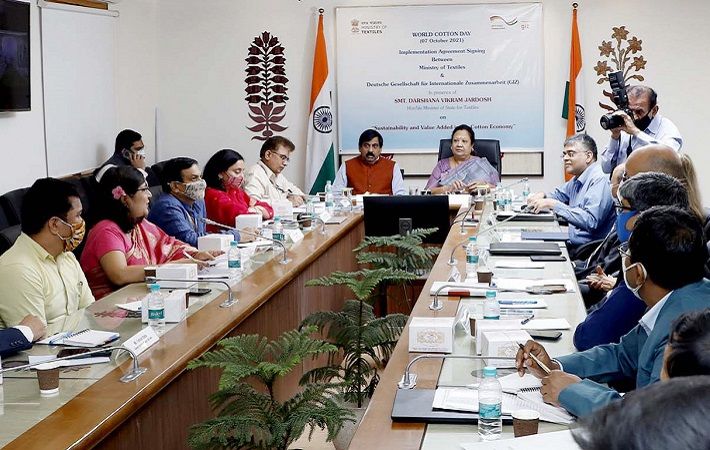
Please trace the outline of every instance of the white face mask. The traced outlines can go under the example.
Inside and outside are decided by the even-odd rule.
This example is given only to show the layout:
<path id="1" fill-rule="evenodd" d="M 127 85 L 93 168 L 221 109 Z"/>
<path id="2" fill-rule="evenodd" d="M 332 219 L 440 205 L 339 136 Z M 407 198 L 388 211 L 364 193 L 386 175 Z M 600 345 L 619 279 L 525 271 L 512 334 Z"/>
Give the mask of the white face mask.
<path id="1" fill-rule="evenodd" d="M 627 287 L 638 299 L 643 301 L 643 298 L 640 296 L 639 291 L 643 285 L 646 281 L 647 277 L 647 273 L 645 267 L 640 263 L 634 263 L 627 267 L 625 267 L 622 258 L 622 268 L 623 278 L 625 283 Z M 644 281 L 637 286 L 633 288 L 629 283 L 627 275 L 627 271 L 637 265 L 641 267 L 643 273 L 643 277 Z"/>

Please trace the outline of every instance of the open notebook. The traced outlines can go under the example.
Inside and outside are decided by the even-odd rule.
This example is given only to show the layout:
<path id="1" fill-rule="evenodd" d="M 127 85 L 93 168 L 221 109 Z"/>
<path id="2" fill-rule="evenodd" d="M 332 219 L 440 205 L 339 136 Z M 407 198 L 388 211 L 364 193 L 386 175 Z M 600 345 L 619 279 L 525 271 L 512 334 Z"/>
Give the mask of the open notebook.
<path id="1" fill-rule="evenodd" d="M 515 373 L 499 378 L 503 388 L 502 405 L 502 414 L 507 415 L 518 409 L 531 409 L 540 413 L 540 420 L 553 423 L 568 424 L 574 422 L 574 417 L 562 408 L 545 403 L 540 392 L 541 385 L 539 380 L 531 375 L 527 374 L 521 378 Z M 436 389 L 433 405 L 433 409 L 440 409 L 457 411 L 478 412 L 478 390 L 468 388 L 451 388 L 443 387 Z"/>
<path id="2" fill-rule="evenodd" d="M 37 344 L 57 345 L 81 347 L 97 347 L 119 339 L 119 333 L 86 329 L 75 333 L 60 333 L 38 341 Z"/>

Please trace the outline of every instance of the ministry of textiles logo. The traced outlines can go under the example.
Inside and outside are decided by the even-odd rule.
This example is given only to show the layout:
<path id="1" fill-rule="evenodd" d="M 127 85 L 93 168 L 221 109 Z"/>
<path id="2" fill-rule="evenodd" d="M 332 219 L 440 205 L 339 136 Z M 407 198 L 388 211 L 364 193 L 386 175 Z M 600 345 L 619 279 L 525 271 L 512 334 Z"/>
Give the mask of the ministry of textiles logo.
<path id="1" fill-rule="evenodd" d="M 384 30 L 387 29 L 387 25 L 380 20 L 373 19 L 365 21 L 354 18 L 350 21 L 351 30 L 351 34 L 368 35 L 378 35 L 383 34 Z"/>

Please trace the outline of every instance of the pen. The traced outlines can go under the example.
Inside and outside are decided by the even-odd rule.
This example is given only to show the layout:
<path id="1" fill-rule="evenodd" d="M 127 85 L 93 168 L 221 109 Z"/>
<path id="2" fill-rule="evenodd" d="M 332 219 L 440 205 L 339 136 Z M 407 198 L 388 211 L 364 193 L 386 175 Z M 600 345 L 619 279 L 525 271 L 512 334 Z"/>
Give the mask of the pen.
<path id="1" fill-rule="evenodd" d="M 528 352 L 529 355 L 533 360 L 545 373 L 549 375 L 552 371 L 544 364 L 533 354 L 530 352 Z M 523 344 L 518 343 L 520 349 L 524 351 L 525 353 L 525 349 L 523 345 Z"/>
<path id="2" fill-rule="evenodd" d="M 534 317 L 534 314 L 531 314 L 531 315 L 521 321 L 521 325 L 524 325 L 531 321 Z"/>
<path id="3" fill-rule="evenodd" d="M 55 345 L 56 343 L 65 339 L 71 335 L 71 332 L 64 332 L 59 336 L 50 340 L 49 340 L 48 344 L 51 345 Z"/>

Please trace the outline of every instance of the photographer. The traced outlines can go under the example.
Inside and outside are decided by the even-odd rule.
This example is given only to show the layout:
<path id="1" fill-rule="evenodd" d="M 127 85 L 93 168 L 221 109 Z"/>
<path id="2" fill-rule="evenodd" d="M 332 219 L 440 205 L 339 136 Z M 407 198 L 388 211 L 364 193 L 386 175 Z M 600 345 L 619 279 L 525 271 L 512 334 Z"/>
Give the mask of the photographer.
<path id="1" fill-rule="evenodd" d="M 629 154 L 636 148 L 650 144 L 665 144 L 676 150 L 680 150 L 682 143 L 682 138 L 678 129 L 670 120 L 658 114 L 657 95 L 652 88 L 640 85 L 626 87 L 628 98 L 628 110 L 634 114 L 631 118 L 622 108 L 611 115 L 623 118 L 623 125 L 610 129 L 611 135 L 609 143 L 600 156 L 602 168 L 605 173 L 611 173 L 616 166 L 626 161 Z"/>

